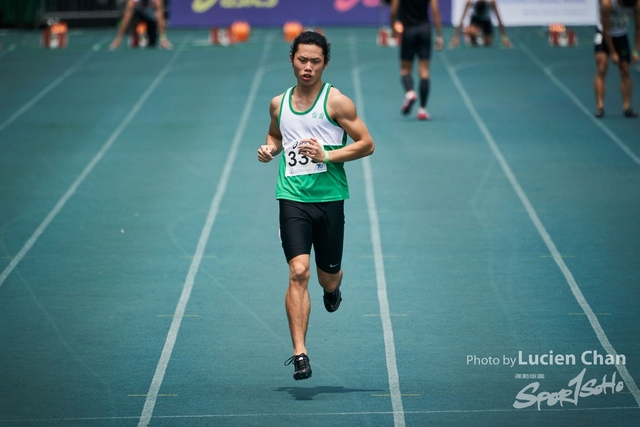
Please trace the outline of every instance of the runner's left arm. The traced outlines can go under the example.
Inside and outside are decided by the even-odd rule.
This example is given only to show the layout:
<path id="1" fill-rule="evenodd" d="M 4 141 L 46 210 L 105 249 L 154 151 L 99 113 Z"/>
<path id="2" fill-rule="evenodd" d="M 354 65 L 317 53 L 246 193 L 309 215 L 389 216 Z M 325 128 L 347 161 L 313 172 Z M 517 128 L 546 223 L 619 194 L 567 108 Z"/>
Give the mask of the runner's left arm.
<path id="1" fill-rule="evenodd" d="M 500 16 L 498 9 L 497 4 L 495 0 L 491 0 L 491 6 L 498 22 L 499 32 L 500 30 L 502 44 L 506 47 L 511 47 L 511 44 L 506 34 L 506 30 Z"/>
<path id="2" fill-rule="evenodd" d="M 439 11 L 438 0 L 430 0 L 430 2 L 433 18 L 434 23 L 436 30 L 436 40 L 435 47 L 437 51 L 441 50 L 444 45 L 442 33 L 442 28 L 440 12 Z"/>
<path id="3" fill-rule="evenodd" d="M 169 41 L 166 35 L 166 23 L 164 13 L 164 9 L 163 0 L 156 0 L 156 15 L 158 27 L 158 31 L 160 36 L 160 46 L 166 49 L 172 49 L 172 45 Z"/>
<path id="4" fill-rule="evenodd" d="M 366 126 L 357 113 L 355 105 L 352 100 L 341 93 L 335 87 L 330 90 L 327 108 L 330 115 L 344 130 L 353 141 L 340 149 L 332 150 L 328 152 L 330 162 L 345 162 L 359 159 L 371 155 L 375 149 L 373 140 Z"/>

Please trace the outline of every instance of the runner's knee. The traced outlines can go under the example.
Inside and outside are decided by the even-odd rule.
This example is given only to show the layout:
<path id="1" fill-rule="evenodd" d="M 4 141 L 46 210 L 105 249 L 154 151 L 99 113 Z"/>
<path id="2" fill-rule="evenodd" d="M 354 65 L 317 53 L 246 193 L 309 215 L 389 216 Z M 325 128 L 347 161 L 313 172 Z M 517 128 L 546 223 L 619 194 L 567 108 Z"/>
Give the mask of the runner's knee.
<path id="1" fill-rule="evenodd" d="M 308 283 L 310 275 L 309 266 L 302 262 L 298 261 L 294 259 L 290 263 L 290 281 L 294 284 L 298 284 L 305 285 Z"/>

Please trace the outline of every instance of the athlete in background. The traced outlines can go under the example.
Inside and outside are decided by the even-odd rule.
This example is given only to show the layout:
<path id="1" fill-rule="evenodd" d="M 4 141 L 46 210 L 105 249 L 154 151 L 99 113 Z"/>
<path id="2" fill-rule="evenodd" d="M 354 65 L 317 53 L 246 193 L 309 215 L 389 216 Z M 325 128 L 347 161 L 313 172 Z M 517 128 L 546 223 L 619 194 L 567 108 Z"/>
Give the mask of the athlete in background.
<path id="1" fill-rule="evenodd" d="M 442 50 L 443 44 L 441 20 L 438 5 L 438 0 L 391 0 L 391 21 L 394 31 L 401 33 L 400 63 L 402 84 L 405 91 L 405 96 L 401 110 L 403 115 L 408 115 L 419 96 L 414 89 L 414 83 L 412 75 L 414 58 L 418 56 L 419 94 L 420 106 L 418 112 L 418 120 L 430 120 L 431 116 L 426 109 L 430 88 L 430 63 L 432 39 L 432 29 L 428 10 L 430 6 L 437 35 L 435 45 L 436 50 Z"/>
<path id="2" fill-rule="evenodd" d="M 506 31 L 499 13 L 497 5 L 495 0 L 468 0 L 465 5 L 458 27 L 455 28 L 453 37 L 450 42 L 450 47 L 454 48 L 459 45 L 459 38 L 462 31 L 467 12 L 471 10 L 470 22 L 464 33 L 471 46 L 478 46 L 479 36 L 482 35 L 482 44 L 488 47 L 493 45 L 493 25 L 491 17 L 492 12 L 496 17 L 501 35 L 501 42 L 504 47 L 511 48 L 512 45 L 506 34 Z"/>
<path id="3" fill-rule="evenodd" d="M 110 49 L 115 49 L 119 47 L 126 32 L 130 24 L 133 24 L 133 31 L 138 23 L 142 22 L 146 23 L 149 46 L 155 46 L 159 35 L 161 48 L 171 49 L 172 45 L 166 35 L 166 23 L 164 15 L 164 9 L 163 0 L 127 0 L 122 21 L 118 29 L 117 35 L 110 45 Z"/>
<path id="4" fill-rule="evenodd" d="M 639 59 L 638 50 L 640 46 L 640 2 L 636 0 L 600 0 L 600 20 L 598 24 L 594 43 L 595 47 L 596 75 L 594 81 L 594 85 L 597 109 L 594 116 L 601 119 L 605 115 L 604 101 L 606 86 L 606 79 L 609 57 L 613 64 L 617 65 L 620 73 L 623 108 L 623 116 L 629 118 L 635 118 L 639 115 L 631 107 L 632 83 L 630 72 L 630 62 L 638 63 Z M 635 36 L 632 52 L 628 38 L 628 22 L 630 18 L 635 22 Z"/>

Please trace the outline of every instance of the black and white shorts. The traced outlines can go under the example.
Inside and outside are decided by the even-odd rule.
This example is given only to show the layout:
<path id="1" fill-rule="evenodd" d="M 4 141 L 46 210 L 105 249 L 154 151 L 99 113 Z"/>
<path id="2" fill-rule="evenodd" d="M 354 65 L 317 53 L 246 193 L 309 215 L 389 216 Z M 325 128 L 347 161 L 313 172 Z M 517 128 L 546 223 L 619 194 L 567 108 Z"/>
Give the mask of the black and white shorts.
<path id="1" fill-rule="evenodd" d="M 310 254 L 313 247 L 317 267 L 330 274 L 337 274 L 341 269 L 343 247 L 345 218 L 344 213 L 344 200 L 339 201 L 316 203 L 305 203 L 280 199 L 279 204 L 280 237 L 287 262 L 299 255 Z"/>
<path id="2" fill-rule="evenodd" d="M 616 52 L 619 56 L 620 61 L 630 63 L 631 61 L 631 54 L 630 47 L 627 35 L 623 35 L 621 36 L 612 36 L 612 41 Z M 611 55 L 610 54 L 608 47 L 604 41 L 603 33 L 596 29 L 596 33 L 594 41 L 594 49 L 595 53 L 602 52 L 606 53 L 607 55 Z"/>

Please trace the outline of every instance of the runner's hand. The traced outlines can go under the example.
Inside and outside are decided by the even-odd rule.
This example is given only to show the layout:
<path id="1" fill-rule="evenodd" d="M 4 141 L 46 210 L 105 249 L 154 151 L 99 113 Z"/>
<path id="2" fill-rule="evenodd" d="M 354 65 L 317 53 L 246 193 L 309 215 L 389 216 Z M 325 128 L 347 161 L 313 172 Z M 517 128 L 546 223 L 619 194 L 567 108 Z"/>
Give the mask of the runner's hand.
<path id="1" fill-rule="evenodd" d="M 117 35 L 110 45 L 109 49 L 112 50 L 117 49 L 120 45 L 122 41 L 122 36 Z"/>
<path id="2" fill-rule="evenodd" d="M 323 146 L 318 142 L 316 138 L 310 138 L 306 139 L 302 139 L 299 146 L 298 150 L 300 154 L 305 156 L 312 160 L 312 162 L 317 163 L 322 163 L 325 159 Z"/>
<path id="3" fill-rule="evenodd" d="M 267 163 L 274 159 L 273 152 L 275 150 L 275 146 L 265 144 L 259 147 L 257 155 L 258 155 L 258 159 L 260 162 Z"/>
<path id="4" fill-rule="evenodd" d="M 612 63 L 616 64 L 617 66 L 619 63 L 619 56 L 616 52 L 612 52 L 610 56 L 611 58 Z"/>
<path id="5" fill-rule="evenodd" d="M 171 50 L 173 47 L 172 43 L 171 43 L 165 35 L 164 35 L 160 37 L 160 44 L 161 48 L 168 49 L 166 50 Z"/>

